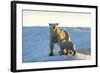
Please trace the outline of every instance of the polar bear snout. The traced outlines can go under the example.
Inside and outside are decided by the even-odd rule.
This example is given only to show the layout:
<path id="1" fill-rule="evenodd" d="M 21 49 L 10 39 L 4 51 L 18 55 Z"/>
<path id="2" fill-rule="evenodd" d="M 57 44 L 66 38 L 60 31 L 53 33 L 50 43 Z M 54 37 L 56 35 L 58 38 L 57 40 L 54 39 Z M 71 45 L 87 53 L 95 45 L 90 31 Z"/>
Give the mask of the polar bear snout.
<path id="1" fill-rule="evenodd" d="M 55 29 L 55 27 L 52 28 Z"/>

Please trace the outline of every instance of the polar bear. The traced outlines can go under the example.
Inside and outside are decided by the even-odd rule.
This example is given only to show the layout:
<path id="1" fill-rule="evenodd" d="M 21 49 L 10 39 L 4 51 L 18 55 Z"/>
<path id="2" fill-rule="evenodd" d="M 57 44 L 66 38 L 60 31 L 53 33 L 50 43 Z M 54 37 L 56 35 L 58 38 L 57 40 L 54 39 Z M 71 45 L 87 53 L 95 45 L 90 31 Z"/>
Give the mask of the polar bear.
<path id="1" fill-rule="evenodd" d="M 50 28 L 50 51 L 49 56 L 54 56 L 55 52 L 54 45 L 57 44 L 60 46 L 60 44 L 63 40 L 70 41 L 70 36 L 68 32 L 64 30 L 59 27 L 58 28 L 58 23 L 49 23 L 50 27 L 49 30 Z M 62 49 L 61 50 L 62 52 Z"/>

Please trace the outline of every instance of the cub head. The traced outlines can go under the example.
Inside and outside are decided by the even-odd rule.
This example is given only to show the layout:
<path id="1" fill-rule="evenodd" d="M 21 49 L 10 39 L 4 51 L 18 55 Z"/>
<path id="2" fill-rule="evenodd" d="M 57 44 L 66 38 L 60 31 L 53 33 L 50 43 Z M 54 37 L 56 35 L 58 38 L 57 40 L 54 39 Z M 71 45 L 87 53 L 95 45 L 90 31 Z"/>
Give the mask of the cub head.
<path id="1" fill-rule="evenodd" d="M 50 23 L 49 22 L 50 30 L 54 30 L 53 31 L 57 29 L 58 25 L 58 23 Z"/>

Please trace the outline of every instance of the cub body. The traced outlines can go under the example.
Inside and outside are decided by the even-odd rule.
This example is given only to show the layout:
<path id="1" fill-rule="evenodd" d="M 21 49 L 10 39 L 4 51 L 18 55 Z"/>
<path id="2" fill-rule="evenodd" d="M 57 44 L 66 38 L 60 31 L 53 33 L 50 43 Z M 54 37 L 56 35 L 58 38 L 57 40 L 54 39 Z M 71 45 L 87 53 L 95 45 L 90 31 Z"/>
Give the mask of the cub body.
<path id="1" fill-rule="evenodd" d="M 74 44 L 70 41 L 64 41 L 60 44 L 60 48 L 63 50 L 61 51 L 60 52 L 61 55 L 65 55 L 74 56 L 76 53 L 75 48 L 75 44 Z"/>

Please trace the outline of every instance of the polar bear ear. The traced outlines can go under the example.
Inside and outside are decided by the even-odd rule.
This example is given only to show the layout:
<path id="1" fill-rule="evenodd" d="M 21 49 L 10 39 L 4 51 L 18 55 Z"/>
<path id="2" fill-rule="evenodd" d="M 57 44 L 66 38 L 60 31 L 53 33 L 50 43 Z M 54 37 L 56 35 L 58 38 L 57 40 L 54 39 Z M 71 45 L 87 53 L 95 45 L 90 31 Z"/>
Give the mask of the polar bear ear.
<path id="1" fill-rule="evenodd" d="M 59 23 L 56 23 L 57 26 Z"/>
<path id="2" fill-rule="evenodd" d="M 48 24 L 51 26 L 51 23 Z"/>

